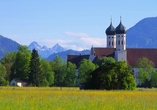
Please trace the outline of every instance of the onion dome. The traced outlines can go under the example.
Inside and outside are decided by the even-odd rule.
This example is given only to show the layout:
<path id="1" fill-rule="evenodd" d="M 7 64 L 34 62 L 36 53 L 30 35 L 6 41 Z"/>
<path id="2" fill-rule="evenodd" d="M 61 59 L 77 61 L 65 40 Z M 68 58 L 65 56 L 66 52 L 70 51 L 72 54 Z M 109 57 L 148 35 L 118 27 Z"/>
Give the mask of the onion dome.
<path id="1" fill-rule="evenodd" d="M 112 24 L 112 21 L 110 25 L 106 30 L 106 34 L 109 35 L 115 35 L 116 33 L 115 34 L 115 29 Z"/>
<path id="2" fill-rule="evenodd" d="M 120 24 L 117 26 L 115 30 L 116 34 L 125 34 L 126 33 L 126 29 L 121 22 L 121 21 L 120 19 Z"/>

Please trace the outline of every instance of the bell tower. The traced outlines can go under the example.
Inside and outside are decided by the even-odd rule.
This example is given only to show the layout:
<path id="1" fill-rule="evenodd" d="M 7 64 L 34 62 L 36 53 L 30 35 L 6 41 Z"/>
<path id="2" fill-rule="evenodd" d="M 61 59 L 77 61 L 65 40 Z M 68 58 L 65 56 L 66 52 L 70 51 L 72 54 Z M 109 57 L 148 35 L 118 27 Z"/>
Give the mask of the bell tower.
<path id="1" fill-rule="evenodd" d="M 107 48 L 116 48 L 116 36 L 115 29 L 112 24 L 112 18 L 111 21 L 110 26 L 106 29 L 107 41 Z"/>
<path id="2" fill-rule="evenodd" d="M 120 22 L 118 26 L 117 26 L 115 30 L 116 34 L 116 44 L 115 59 L 118 61 L 122 60 L 126 61 L 127 59 L 126 43 L 126 29 L 123 25 L 121 21 L 121 16 L 120 18 Z"/>

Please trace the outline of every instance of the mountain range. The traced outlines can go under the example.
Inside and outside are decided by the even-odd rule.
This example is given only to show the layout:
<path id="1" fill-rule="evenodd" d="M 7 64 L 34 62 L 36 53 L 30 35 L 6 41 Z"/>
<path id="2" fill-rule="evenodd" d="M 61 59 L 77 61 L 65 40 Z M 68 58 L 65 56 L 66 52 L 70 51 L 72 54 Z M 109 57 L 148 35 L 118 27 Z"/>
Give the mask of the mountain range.
<path id="1" fill-rule="evenodd" d="M 132 27 L 127 30 L 127 48 L 157 48 L 157 17 L 148 17 L 150 18 L 145 18 L 141 20 Z M 34 41 L 27 47 L 31 50 L 35 48 L 38 52 L 41 57 L 42 58 L 50 60 L 53 60 L 55 57 L 57 55 L 64 59 L 66 59 L 66 55 L 69 54 L 69 55 L 72 54 L 72 55 L 77 54 L 77 55 L 82 54 L 89 54 L 90 51 L 88 50 L 79 51 L 73 50 L 67 50 L 63 47 L 58 44 L 54 45 L 52 48 L 48 48 L 45 46 L 41 46 L 36 42 Z M 18 45 L 20 45 L 19 43 L 1 35 L 0 36 L 0 59 L 4 56 L 6 52 L 10 52 L 17 51 L 18 49 Z M 124 25 L 125 27 L 125 24 Z"/>
<path id="2" fill-rule="evenodd" d="M 38 43 L 34 41 L 34 42 L 31 43 L 28 47 L 29 50 L 31 50 L 35 48 L 38 52 L 42 59 L 43 58 L 51 61 L 52 60 L 58 55 L 59 57 L 65 60 L 67 55 L 78 55 L 83 54 L 81 55 L 89 54 L 90 51 L 88 50 L 78 51 L 70 49 L 68 50 L 59 45 L 58 43 L 53 46 L 52 48 L 48 48 L 45 46 L 43 46 L 43 47 L 38 44 Z"/>
<path id="3" fill-rule="evenodd" d="M 66 49 L 60 46 L 58 43 L 56 44 L 51 48 L 49 48 L 45 46 L 41 46 L 35 41 L 33 41 L 28 47 L 29 50 L 33 50 L 35 48 L 38 52 L 41 57 L 42 58 L 46 59 L 47 58 L 52 54 L 66 51 Z"/>

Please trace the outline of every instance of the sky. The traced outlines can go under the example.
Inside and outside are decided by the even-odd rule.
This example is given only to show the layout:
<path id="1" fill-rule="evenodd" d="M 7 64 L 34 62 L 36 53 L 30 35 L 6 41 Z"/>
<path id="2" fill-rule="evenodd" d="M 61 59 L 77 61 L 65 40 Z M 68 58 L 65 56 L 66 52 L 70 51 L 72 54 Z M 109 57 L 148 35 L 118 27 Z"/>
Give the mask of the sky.
<path id="1" fill-rule="evenodd" d="M 97 47 L 106 47 L 106 37 L 105 30 L 109 27 L 112 17 L 112 23 L 114 27 L 117 27 L 120 22 L 120 15 L 121 19 L 123 25 L 128 29 L 135 25 L 136 23 L 145 18 L 150 17 L 157 17 L 157 0 L 0 0 L 0 35 L 4 36 L 17 42 L 23 45 L 28 45 L 35 40 L 38 44 L 42 46 L 46 46 L 50 48 L 57 44 L 57 43 L 63 47 L 67 49 L 82 50 L 86 49 L 90 49 L 92 46 Z"/>

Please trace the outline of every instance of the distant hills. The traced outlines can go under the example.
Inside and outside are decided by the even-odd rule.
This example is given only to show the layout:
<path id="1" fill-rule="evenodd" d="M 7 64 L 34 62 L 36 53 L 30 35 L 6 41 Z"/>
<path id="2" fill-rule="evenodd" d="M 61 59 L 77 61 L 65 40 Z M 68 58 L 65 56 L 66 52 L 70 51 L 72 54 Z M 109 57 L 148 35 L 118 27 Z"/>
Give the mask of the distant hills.
<path id="1" fill-rule="evenodd" d="M 150 18 L 145 18 L 140 21 L 132 27 L 131 28 L 127 30 L 127 47 L 132 48 L 157 48 L 157 17 L 148 17 Z M 66 59 L 67 55 L 77 55 L 81 54 L 82 55 L 89 54 L 90 52 L 90 50 L 77 51 L 75 50 L 68 50 L 58 44 L 54 45 L 52 48 L 48 48 L 45 46 L 41 46 L 36 42 L 34 41 L 27 47 L 31 50 L 35 48 L 38 52 L 41 57 L 42 58 L 50 60 L 53 60 L 55 57 L 57 55 L 63 59 Z M 13 52 L 18 50 L 18 46 L 21 45 L 17 43 L 17 42 L 5 37 L 1 35 L 0 36 L 0 60 L 6 53 L 7 52 Z M 124 25 L 125 27 L 125 24 Z"/>
<path id="2" fill-rule="evenodd" d="M 0 36 L 0 59 L 8 52 L 14 52 L 18 50 L 18 48 L 19 44 L 17 42 L 10 39 L 1 35 Z"/>
<path id="3" fill-rule="evenodd" d="M 90 50 L 85 50 L 81 51 L 71 50 L 71 49 L 63 52 L 55 53 L 51 55 L 47 58 L 47 60 L 52 61 L 57 55 L 64 60 L 66 60 L 68 54 L 69 55 L 85 55 L 90 54 Z"/>
<path id="4" fill-rule="evenodd" d="M 129 29 L 127 31 L 127 47 L 140 48 L 157 48 L 157 17 L 151 17 L 149 18 L 144 18 L 144 19 L 140 21 L 135 25 Z"/>

